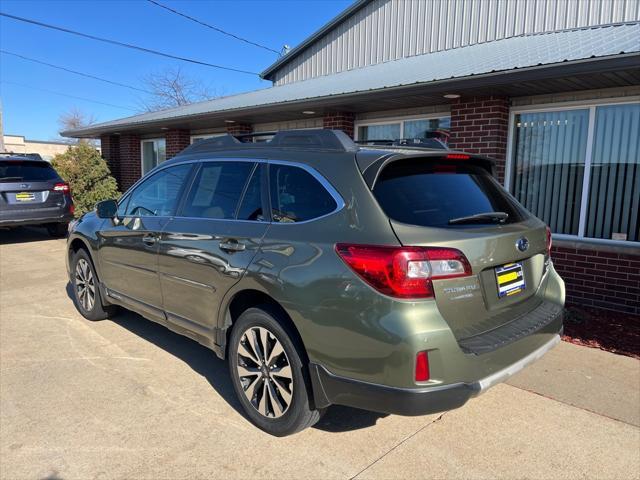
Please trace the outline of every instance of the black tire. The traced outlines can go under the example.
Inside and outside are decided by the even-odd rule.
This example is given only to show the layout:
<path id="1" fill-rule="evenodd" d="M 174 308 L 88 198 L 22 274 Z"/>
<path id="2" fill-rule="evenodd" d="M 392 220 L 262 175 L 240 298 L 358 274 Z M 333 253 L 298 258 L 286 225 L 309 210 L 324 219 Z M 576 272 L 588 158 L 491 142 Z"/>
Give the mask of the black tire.
<path id="1" fill-rule="evenodd" d="M 54 223 L 50 224 L 47 224 L 46 227 L 50 236 L 57 238 L 66 237 L 68 230 L 68 223 Z"/>
<path id="2" fill-rule="evenodd" d="M 104 304 L 98 283 L 98 280 L 92 260 L 86 250 L 80 248 L 73 256 L 71 260 L 71 284 L 73 291 L 75 306 L 85 319 L 94 320 L 102 320 L 108 318 L 114 314 L 116 310 L 114 306 Z M 82 295 L 83 290 L 87 291 L 87 295 L 93 294 L 93 301 L 88 301 L 87 297 Z M 93 289 L 90 288 L 91 281 Z"/>
<path id="3" fill-rule="evenodd" d="M 320 419 L 322 412 L 311 408 L 308 394 L 306 365 L 301 361 L 304 357 L 301 346 L 297 346 L 285 323 L 280 321 L 278 313 L 266 306 L 262 306 L 255 308 L 251 308 L 242 313 L 233 326 L 228 351 L 228 364 L 234 390 L 248 418 L 259 428 L 272 435 L 280 437 L 293 434 L 313 425 Z M 267 342 L 272 348 L 266 347 L 267 356 L 277 350 L 278 343 L 284 352 L 274 356 L 271 364 L 274 368 L 262 369 L 258 363 L 248 357 L 237 355 L 240 348 L 247 352 L 247 341 L 250 337 L 245 337 L 245 333 L 264 332 L 258 329 L 266 329 L 270 335 Z M 238 367 L 241 362 L 243 367 L 262 372 L 252 376 L 241 376 Z M 286 363 L 290 365 L 291 383 L 275 371 L 286 372 Z M 253 401 L 250 401 L 244 389 L 254 391 Z M 258 410 L 266 405 L 267 416 Z M 287 401 L 289 395 L 290 400 L 285 410 L 281 408 Z M 250 343 L 250 353 L 255 354 L 254 349 Z M 259 354 L 257 358 L 261 360 L 263 356 Z"/>

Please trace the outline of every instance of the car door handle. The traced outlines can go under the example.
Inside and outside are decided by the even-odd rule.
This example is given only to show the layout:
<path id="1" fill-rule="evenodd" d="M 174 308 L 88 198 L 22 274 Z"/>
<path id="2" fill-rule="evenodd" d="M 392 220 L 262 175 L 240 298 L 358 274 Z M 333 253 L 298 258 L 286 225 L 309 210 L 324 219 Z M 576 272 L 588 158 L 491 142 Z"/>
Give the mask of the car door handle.
<path id="1" fill-rule="evenodd" d="M 147 245 L 148 246 L 152 246 L 157 242 L 158 238 L 154 235 L 144 235 L 142 239 L 143 243 Z"/>
<path id="2" fill-rule="evenodd" d="M 246 247 L 245 244 L 241 243 L 236 240 L 226 240 L 219 243 L 219 248 L 224 251 L 233 252 L 243 251 Z"/>

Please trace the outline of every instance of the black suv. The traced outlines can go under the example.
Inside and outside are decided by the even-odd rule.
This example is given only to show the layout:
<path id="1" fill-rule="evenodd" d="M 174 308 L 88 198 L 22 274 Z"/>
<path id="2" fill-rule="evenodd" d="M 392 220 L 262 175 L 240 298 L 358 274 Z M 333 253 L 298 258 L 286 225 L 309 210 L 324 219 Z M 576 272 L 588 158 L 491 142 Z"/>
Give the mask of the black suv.
<path id="1" fill-rule="evenodd" d="M 10 227 L 30 225 L 45 226 L 52 236 L 62 236 L 66 235 L 69 222 L 74 218 L 74 206 L 69 185 L 65 182 L 48 162 L 32 156 L 10 155 L 0 157 L 0 227 Z"/>

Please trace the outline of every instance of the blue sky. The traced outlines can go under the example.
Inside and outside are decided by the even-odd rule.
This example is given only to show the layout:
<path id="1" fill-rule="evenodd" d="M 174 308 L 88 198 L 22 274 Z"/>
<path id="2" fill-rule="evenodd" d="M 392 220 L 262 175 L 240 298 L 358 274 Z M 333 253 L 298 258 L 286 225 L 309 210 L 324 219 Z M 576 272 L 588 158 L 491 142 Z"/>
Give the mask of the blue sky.
<path id="1" fill-rule="evenodd" d="M 0 11 L 54 25 L 199 60 L 258 73 L 278 59 L 276 54 L 235 40 L 175 15 L 144 0 L 75 0 L 1 0 Z M 0 96 L 2 101 L 4 134 L 24 135 L 30 139 L 49 140 L 57 138 L 59 115 L 74 107 L 95 116 L 98 122 L 131 115 L 140 110 L 142 93 L 79 76 L 0 53 Z M 185 63 L 87 39 L 0 17 L 0 49 L 133 86 L 143 87 L 141 80 L 145 75 L 171 67 L 179 67 L 188 76 L 199 79 L 216 93 L 225 95 L 267 87 L 272 84 L 253 76 Z M 278 50 L 285 44 L 295 46 L 350 4 L 352 0 L 158 0 L 168 6 L 235 34 Z M 116 105 L 108 106 L 53 94 L 41 90 L 53 91 Z"/>

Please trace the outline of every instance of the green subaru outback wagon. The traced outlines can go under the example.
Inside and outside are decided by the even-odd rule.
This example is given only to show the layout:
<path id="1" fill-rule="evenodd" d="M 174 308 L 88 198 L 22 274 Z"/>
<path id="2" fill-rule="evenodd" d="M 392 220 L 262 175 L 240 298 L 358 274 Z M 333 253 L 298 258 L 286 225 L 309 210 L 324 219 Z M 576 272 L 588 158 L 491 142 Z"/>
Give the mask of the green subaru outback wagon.
<path id="1" fill-rule="evenodd" d="M 248 418 L 261 429 L 278 436 L 291 434 L 314 424 L 332 403 L 400 415 L 419 415 L 456 408 L 534 361 L 559 342 L 565 289 L 550 259 L 551 235 L 544 223 L 525 210 L 493 177 L 493 162 L 487 158 L 439 148 L 412 147 L 397 141 L 394 145 L 358 146 L 339 130 L 283 131 L 264 142 L 247 142 L 247 138 L 226 136 L 198 142 L 146 174 L 117 201 L 105 200 L 71 226 L 68 241 L 68 269 L 78 311 L 89 320 L 107 319 L 119 305 L 204 344 L 228 362 L 231 381 Z"/>

